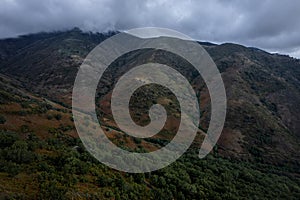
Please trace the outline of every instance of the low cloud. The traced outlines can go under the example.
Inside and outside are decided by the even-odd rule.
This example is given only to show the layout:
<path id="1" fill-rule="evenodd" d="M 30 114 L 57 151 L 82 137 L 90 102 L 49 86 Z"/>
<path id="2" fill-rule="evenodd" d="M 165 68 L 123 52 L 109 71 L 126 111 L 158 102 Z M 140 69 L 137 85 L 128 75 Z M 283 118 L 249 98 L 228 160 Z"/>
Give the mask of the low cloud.
<path id="1" fill-rule="evenodd" d="M 69 29 L 76 26 L 84 30 L 91 31 L 124 30 L 137 27 L 152 26 L 171 28 L 186 34 L 198 40 L 215 42 L 219 43 L 228 42 L 240 43 L 249 46 L 255 46 L 273 52 L 278 52 L 291 55 L 296 57 L 300 57 L 300 1 L 294 0 L 281 1 L 265 0 L 247 0 L 243 1 L 235 0 L 188 1 L 158 0 L 149 0 L 145 1 L 135 0 L 120 1 L 116 0 L 29 0 L 2 0 L 0 10 L 0 38 L 13 37 L 18 35 L 42 31 L 48 31 Z"/>

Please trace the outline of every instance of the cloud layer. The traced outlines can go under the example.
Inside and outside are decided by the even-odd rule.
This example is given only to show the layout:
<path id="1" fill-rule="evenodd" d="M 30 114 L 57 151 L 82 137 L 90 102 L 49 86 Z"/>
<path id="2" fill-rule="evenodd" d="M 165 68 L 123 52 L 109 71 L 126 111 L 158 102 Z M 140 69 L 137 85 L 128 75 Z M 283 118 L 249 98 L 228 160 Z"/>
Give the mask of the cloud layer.
<path id="1" fill-rule="evenodd" d="M 219 43 L 228 42 L 233 42 L 256 47 L 262 48 L 269 51 L 288 54 L 296 57 L 300 57 L 300 1 L 294 0 L 281 1 L 265 0 L 212 0 L 208 1 L 190 0 L 185 1 L 161 0 L 148 0 L 144 1 L 138 0 L 49 0 L 2 0 L 0 10 L 0 38 L 11 37 L 32 32 L 61 30 L 68 29 L 76 26 L 84 30 L 91 31 L 124 30 L 137 27 L 152 26 L 171 28 L 186 34 L 198 40 L 215 42 Z"/>

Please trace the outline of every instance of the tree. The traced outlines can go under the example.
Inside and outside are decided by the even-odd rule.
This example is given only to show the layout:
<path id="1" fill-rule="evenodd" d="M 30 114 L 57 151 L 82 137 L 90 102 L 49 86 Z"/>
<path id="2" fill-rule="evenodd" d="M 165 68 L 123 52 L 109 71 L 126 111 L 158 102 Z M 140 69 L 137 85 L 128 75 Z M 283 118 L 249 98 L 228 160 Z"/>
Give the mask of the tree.
<path id="1" fill-rule="evenodd" d="M 30 151 L 28 151 L 28 146 L 26 142 L 24 141 L 17 141 L 10 147 L 6 148 L 6 157 L 7 159 L 17 163 L 30 163 L 34 158 L 34 153 Z"/>

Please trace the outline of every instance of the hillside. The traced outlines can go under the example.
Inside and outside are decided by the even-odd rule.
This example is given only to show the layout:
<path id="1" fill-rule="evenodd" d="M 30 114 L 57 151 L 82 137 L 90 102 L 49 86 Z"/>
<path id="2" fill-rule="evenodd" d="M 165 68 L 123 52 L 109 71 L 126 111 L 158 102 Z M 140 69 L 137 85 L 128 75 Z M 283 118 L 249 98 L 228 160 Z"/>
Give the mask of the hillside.
<path id="1" fill-rule="evenodd" d="M 151 151 L 164 145 L 173 137 L 172 133 L 178 112 L 176 99 L 168 91 L 156 86 L 140 91 L 139 98 L 132 101 L 132 114 L 139 124 L 148 123 L 147 108 L 155 102 L 165 104 L 172 116 L 162 132 L 152 139 L 140 140 L 127 136 L 115 126 L 109 107 L 111 91 L 117 79 L 128 69 L 142 63 L 153 61 L 171 65 L 187 77 L 195 89 L 200 90 L 199 99 L 202 113 L 200 121 L 199 134 L 189 151 L 181 159 L 165 169 L 152 173 L 134 175 L 117 172 L 109 169 L 92 158 L 84 149 L 78 137 L 72 121 L 71 106 L 71 97 L 72 87 L 78 68 L 87 54 L 99 43 L 115 33 L 85 33 L 76 28 L 70 31 L 27 35 L 19 38 L 0 40 L 0 123 L 1 134 L 0 197 L 29 198 L 96 198 L 100 196 L 110 199 L 140 199 L 140 195 L 147 199 L 151 198 L 166 199 L 182 199 L 213 198 L 234 199 L 240 196 L 256 195 L 260 198 L 285 197 L 298 199 L 300 192 L 300 153 L 300 60 L 281 55 L 267 53 L 261 50 L 228 43 L 219 45 L 208 43 L 201 43 L 214 60 L 222 74 L 228 99 L 228 108 L 225 126 L 214 152 L 202 161 L 197 158 L 197 151 L 201 144 L 201 134 L 205 134 L 209 122 L 210 110 L 210 101 L 207 89 L 200 75 L 195 73 L 187 62 L 170 55 L 161 56 L 163 52 L 151 50 L 131 53 L 120 58 L 114 62 L 99 84 L 97 101 L 98 103 L 99 119 L 103 122 L 105 131 L 115 143 L 124 148 L 134 151 Z M 139 102 L 144 99 L 147 106 L 143 106 Z M 154 94 L 149 98 L 145 98 L 149 93 Z M 166 93 L 168 98 L 164 99 Z"/>

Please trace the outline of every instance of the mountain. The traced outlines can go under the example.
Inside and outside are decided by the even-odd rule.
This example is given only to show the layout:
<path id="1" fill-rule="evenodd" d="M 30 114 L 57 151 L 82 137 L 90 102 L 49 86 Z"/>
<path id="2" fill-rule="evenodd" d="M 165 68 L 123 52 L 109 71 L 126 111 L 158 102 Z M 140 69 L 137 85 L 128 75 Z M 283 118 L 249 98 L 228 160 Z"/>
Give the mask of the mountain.
<path id="1" fill-rule="evenodd" d="M 283 55 L 273 54 L 254 48 L 228 43 L 218 45 L 206 42 L 201 44 L 214 60 L 224 80 L 228 104 L 225 126 L 221 136 L 213 152 L 207 158 L 200 160 L 196 157 L 196 153 L 201 144 L 202 136 L 206 132 L 210 117 L 210 100 L 208 91 L 200 75 L 196 73 L 187 62 L 175 56 L 151 49 L 133 52 L 117 59 L 110 67 L 101 80 L 97 92 L 98 116 L 111 140 L 118 145 L 133 151 L 151 151 L 165 145 L 174 136 L 172 132 L 177 121 L 178 109 L 176 99 L 169 91 L 158 86 L 146 87 L 138 94 L 139 98 L 132 101 L 132 113 L 137 123 L 146 125 L 149 121 L 147 110 L 155 101 L 168 107 L 171 116 L 164 129 L 157 137 L 143 140 L 126 136 L 116 125 L 111 115 L 110 102 L 111 91 L 118 78 L 129 69 L 137 65 L 154 61 L 172 66 L 185 76 L 196 90 L 200 91 L 199 96 L 201 115 L 199 133 L 188 153 L 175 163 L 165 169 L 143 175 L 128 175 L 110 170 L 90 157 L 79 140 L 72 121 L 71 106 L 72 87 L 79 67 L 88 53 L 98 44 L 117 32 L 99 33 L 86 33 L 76 28 L 71 30 L 51 33 L 40 33 L 22 36 L 18 38 L 0 40 L 0 100 L 1 158 L 0 173 L 1 177 L 0 196 L 18 198 L 84 198 L 88 195 L 96 198 L 100 196 L 110 199 L 124 198 L 139 199 L 138 192 L 144 194 L 145 199 L 154 198 L 196 199 L 200 197 L 205 198 L 238 198 L 246 194 L 245 198 L 255 195 L 262 198 L 297 198 L 300 192 L 300 157 L 298 153 L 300 149 L 300 60 Z M 12 182 L 18 183 L 16 189 L 12 189 Z M 13 152 L 22 152 L 16 158 Z M 140 105 L 141 100 L 147 105 Z M 26 167 L 33 170 L 29 173 Z M 37 190 L 42 191 L 39 197 Z M 28 184 L 30 181 L 38 185 Z M 171 185 L 164 190 L 166 184 Z M 162 98 L 167 94 L 168 99 Z"/>

